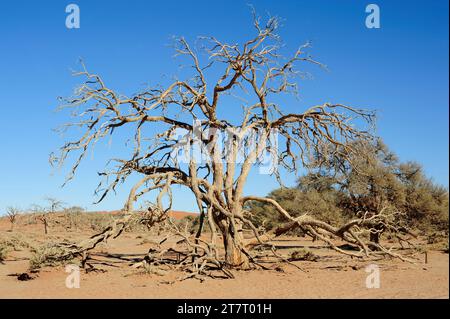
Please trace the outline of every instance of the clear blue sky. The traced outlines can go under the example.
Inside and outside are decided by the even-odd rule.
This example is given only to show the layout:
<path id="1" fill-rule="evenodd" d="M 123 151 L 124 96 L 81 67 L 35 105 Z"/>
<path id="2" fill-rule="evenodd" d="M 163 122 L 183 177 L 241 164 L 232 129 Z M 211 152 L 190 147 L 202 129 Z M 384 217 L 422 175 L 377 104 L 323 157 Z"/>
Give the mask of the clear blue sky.
<path id="1" fill-rule="evenodd" d="M 17 1 L 2 1 L 0 8 L 0 103 L 1 112 L 0 137 L 0 214 L 6 206 L 15 205 L 25 208 L 32 203 L 41 203 L 44 195 L 56 196 L 68 203 L 80 205 L 92 209 L 121 209 L 127 190 L 126 186 L 97 206 L 93 206 L 93 192 L 99 181 L 95 173 L 103 168 L 104 161 L 115 149 L 103 148 L 84 162 L 76 179 L 64 188 L 60 187 L 68 170 L 53 171 L 48 163 L 48 154 L 58 148 L 64 141 L 51 130 L 66 121 L 62 114 L 56 114 L 57 96 L 68 96 L 79 81 L 71 77 L 70 70 L 78 67 L 78 58 L 83 57 L 89 69 L 101 74 L 109 84 L 122 93 L 137 92 L 145 82 L 156 83 L 163 76 L 177 73 L 177 64 L 168 45 L 172 35 L 182 35 L 191 40 L 198 35 L 213 35 L 226 41 L 241 42 L 253 33 L 247 1 L 80 1 Z M 256 10 L 263 15 L 267 12 L 284 18 L 284 26 L 280 32 L 288 48 L 293 50 L 309 39 L 313 44 L 312 55 L 328 66 L 330 71 L 315 70 L 313 79 L 302 82 L 299 109 L 325 102 L 341 103 L 378 110 L 378 133 L 403 161 L 414 160 L 423 164 L 426 172 L 438 182 L 448 187 L 449 141 L 448 66 L 448 1 L 362 1 L 338 0 L 293 1 L 253 1 Z M 267 176 L 253 175 L 246 190 L 263 196 L 278 185 Z M 65 26 L 65 7 L 70 3 L 77 3 L 81 10 L 81 28 L 69 30 Z M 381 29 L 365 28 L 365 6 L 370 3 L 377 3 L 381 10 Z M 184 192 L 177 192 L 175 209 L 195 210 L 191 197 Z M 285 176 L 286 184 L 293 185 L 295 176 Z"/>

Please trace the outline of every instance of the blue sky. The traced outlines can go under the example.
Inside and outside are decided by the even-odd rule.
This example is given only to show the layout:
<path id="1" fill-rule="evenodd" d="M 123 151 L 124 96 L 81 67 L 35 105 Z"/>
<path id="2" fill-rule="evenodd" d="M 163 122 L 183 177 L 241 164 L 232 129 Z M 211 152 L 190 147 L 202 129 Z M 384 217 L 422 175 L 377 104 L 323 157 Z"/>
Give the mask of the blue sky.
<path id="1" fill-rule="evenodd" d="M 9 204 L 25 208 L 32 203 L 42 203 L 43 196 L 55 196 L 68 203 L 96 210 L 121 208 L 128 189 L 124 187 L 95 207 L 93 192 L 99 181 L 96 172 L 104 167 L 105 159 L 114 154 L 114 148 L 102 148 L 84 162 L 75 180 L 61 189 L 67 170 L 51 170 L 47 156 L 64 142 L 52 129 L 68 120 L 64 114 L 54 113 L 58 96 L 68 96 L 79 81 L 71 76 L 70 70 L 79 67 L 77 60 L 82 57 L 89 69 L 98 73 L 118 91 L 129 94 L 138 91 L 146 83 L 157 83 L 165 75 L 177 74 L 179 62 L 172 57 L 173 53 L 168 45 L 173 34 L 192 40 L 198 35 L 213 35 L 225 41 L 240 42 L 253 35 L 248 0 L 242 1 L 74 1 L 4 1 L 0 6 L 0 104 L 2 119 L 0 126 L 0 175 L 0 214 Z M 378 110 L 377 132 L 402 160 L 414 160 L 423 164 L 426 172 L 438 182 L 448 187 L 449 174 L 448 69 L 448 1 L 352 1 L 338 0 L 296 1 L 253 1 L 255 8 L 263 16 L 267 13 L 284 18 L 280 33 L 288 49 L 293 50 L 306 41 L 312 41 L 313 47 L 310 54 L 328 66 L 329 72 L 318 69 L 314 71 L 313 78 L 300 83 L 301 99 L 295 107 L 300 110 L 324 102 L 341 103 Z M 247 186 L 246 191 L 263 196 L 278 185 L 268 176 L 253 174 Z M 78 4 L 81 11 L 81 28 L 69 30 L 65 26 L 65 7 L 70 3 Z M 365 6 L 370 3 L 378 4 L 381 11 L 381 29 L 365 28 Z M 190 195 L 177 190 L 174 208 L 194 211 L 195 206 Z M 293 185 L 296 176 L 283 176 L 287 185 Z"/>

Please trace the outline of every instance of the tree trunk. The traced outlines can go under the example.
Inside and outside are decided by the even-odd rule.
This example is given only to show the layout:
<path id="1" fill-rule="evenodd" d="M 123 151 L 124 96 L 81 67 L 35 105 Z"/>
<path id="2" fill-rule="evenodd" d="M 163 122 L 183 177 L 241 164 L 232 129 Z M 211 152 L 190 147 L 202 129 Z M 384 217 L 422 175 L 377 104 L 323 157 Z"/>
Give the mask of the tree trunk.
<path id="1" fill-rule="evenodd" d="M 225 252 L 225 261 L 227 265 L 233 268 L 245 269 L 249 269 L 250 266 L 248 257 L 244 254 L 242 250 L 243 244 L 243 239 L 239 228 L 237 232 L 233 232 L 232 227 L 229 225 L 226 227 L 221 228 L 222 233 Z"/>
<path id="2" fill-rule="evenodd" d="M 47 221 L 44 221 L 44 232 L 47 236 L 48 232 L 48 226 Z"/>

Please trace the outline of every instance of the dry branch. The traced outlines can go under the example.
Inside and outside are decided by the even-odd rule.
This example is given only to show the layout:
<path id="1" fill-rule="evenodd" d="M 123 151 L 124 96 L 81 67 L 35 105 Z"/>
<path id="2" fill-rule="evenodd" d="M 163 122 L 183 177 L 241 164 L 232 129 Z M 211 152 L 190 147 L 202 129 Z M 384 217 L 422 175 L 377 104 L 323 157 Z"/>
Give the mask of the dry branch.
<path id="1" fill-rule="evenodd" d="M 313 156 L 326 159 L 331 155 L 346 158 L 353 152 L 350 141 L 370 139 L 375 113 L 345 105 L 328 103 L 312 107 L 299 114 L 283 113 L 283 106 L 271 101 L 279 93 L 297 93 L 296 77 L 304 74 L 296 69 L 301 62 L 322 65 L 307 54 L 309 45 L 303 45 L 289 58 L 285 59 L 279 54 L 278 18 L 270 18 L 264 26 L 256 16 L 254 22 L 256 36 L 241 45 L 224 43 L 213 37 L 199 39 L 206 49 L 207 63 L 203 64 L 202 59 L 184 38 L 177 39 L 175 46 L 177 54 L 188 58 L 192 63 L 194 75 L 189 80 L 177 80 L 165 87 L 153 87 L 129 97 L 118 93 L 107 85 L 99 75 L 89 72 L 83 64 L 83 70 L 74 74 L 85 79 L 75 91 L 74 96 L 64 99 L 62 109 L 70 109 L 76 120 L 61 127 L 62 132 L 74 127 L 83 132 L 80 137 L 63 145 L 57 155 L 52 154 L 50 162 L 59 166 L 64 164 L 70 154 L 77 154 L 66 181 L 73 178 L 82 161 L 95 144 L 120 130 L 128 132 L 133 138 L 133 149 L 128 159 L 111 159 L 116 166 L 101 173 L 103 179 L 98 188 L 99 202 L 131 176 L 140 176 L 140 180 L 132 188 L 123 210 L 124 215 L 103 231 L 80 243 L 68 248 L 70 254 L 83 255 L 100 243 L 119 236 L 135 215 L 150 226 L 157 222 L 166 223 L 167 231 L 180 239 L 179 243 L 185 246 L 184 256 L 178 266 L 191 272 L 188 277 L 205 276 L 209 269 L 216 268 L 231 276 L 227 268 L 247 269 L 257 263 L 242 235 L 244 228 L 252 229 L 259 244 L 265 239 L 245 216 L 244 203 L 250 199 L 272 203 L 290 224 L 279 230 L 279 234 L 293 227 L 301 227 L 310 235 L 320 239 L 339 252 L 353 256 L 373 254 L 375 250 L 361 239 L 359 229 L 372 229 L 381 223 L 391 231 L 399 231 L 388 220 L 383 212 L 372 218 L 358 219 L 340 229 L 305 215 L 294 220 L 275 200 L 242 195 L 251 169 L 259 164 L 261 153 L 272 154 L 275 167 L 271 173 L 280 181 L 278 164 L 289 172 L 297 172 L 297 162 L 308 168 Z M 202 217 L 199 228 L 206 217 L 211 233 L 209 241 L 202 240 L 200 227 L 194 239 L 164 217 L 172 205 L 172 188 L 175 184 L 186 187 L 194 194 Z M 245 95 L 244 112 L 241 123 L 233 124 L 227 119 L 219 117 L 219 108 L 225 107 L 222 96 L 226 95 Z M 150 192 L 157 192 L 156 201 L 143 216 L 134 213 L 133 204 Z M 205 158 L 200 161 L 194 156 L 189 156 L 184 163 L 177 154 L 180 149 L 198 147 Z M 337 247 L 330 238 L 338 238 L 361 248 L 359 253 L 350 253 Z M 209 84 L 204 71 L 213 67 L 222 74 L 215 83 Z M 155 266 L 161 263 L 162 255 L 152 256 L 145 263 Z M 395 253 L 380 246 L 378 252 L 398 257 Z M 271 139 L 276 132 L 280 138 L 278 144 Z M 248 147 L 241 161 L 243 145 Z M 157 133 L 149 136 L 149 132 L 157 129 Z M 181 138 L 177 135 L 180 131 L 184 134 Z M 219 133 L 225 133 L 224 141 Z M 171 251 L 180 251 L 175 246 Z"/>

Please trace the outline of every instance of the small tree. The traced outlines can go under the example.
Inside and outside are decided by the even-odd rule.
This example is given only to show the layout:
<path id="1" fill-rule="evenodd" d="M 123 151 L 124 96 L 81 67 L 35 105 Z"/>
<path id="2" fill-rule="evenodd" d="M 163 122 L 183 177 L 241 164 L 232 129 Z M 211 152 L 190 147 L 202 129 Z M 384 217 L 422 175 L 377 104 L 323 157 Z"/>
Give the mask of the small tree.
<path id="1" fill-rule="evenodd" d="M 6 211 L 6 213 L 11 225 L 10 231 L 12 231 L 14 230 L 14 226 L 20 213 L 20 211 L 18 208 L 12 207 L 8 207 Z"/>
<path id="2" fill-rule="evenodd" d="M 42 209 L 41 213 L 38 217 L 41 222 L 43 223 L 44 227 L 44 232 L 47 236 L 48 232 L 49 226 L 54 213 L 59 209 L 63 209 L 63 202 L 55 198 L 50 197 L 46 197 L 45 199 L 48 203 L 48 207 L 43 209 Z"/>
<path id="3" fill-rule="evenodd" d="M 38 218 L 42 223 L 44 226 L 44 234 L 48 234 L 49 221 L 49 217 L 47 213 L 48 212 L 42 212 L 38 217 Z"/>
<path id="4" fill-rule="evenodd" d="M 52 214 L 63 208 L 64 202 L 55 198 L 51 197 L 46 197 L 45 199 L 48 203 L 48 212 Z"/>

